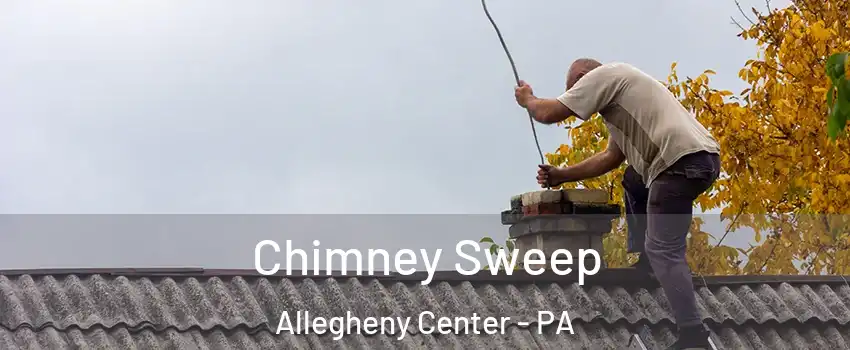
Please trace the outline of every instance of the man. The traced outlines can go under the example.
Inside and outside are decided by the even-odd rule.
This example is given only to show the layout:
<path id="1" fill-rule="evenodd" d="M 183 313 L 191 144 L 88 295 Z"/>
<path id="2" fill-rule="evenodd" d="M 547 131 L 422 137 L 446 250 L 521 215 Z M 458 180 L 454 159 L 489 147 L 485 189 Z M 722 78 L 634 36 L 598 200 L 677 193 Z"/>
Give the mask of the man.
<path id="1" fill-rule="evenodd" d="M 663 84 L 633 66 L 623 63 L 602 64 L 592 59 L 579 59 L 572 64 L 568 73 L 565 93 L 555 99 L 535 98 L 531 87 L 523 81 L 515 91 L 517 103 L 528 110 L 536 121 L 546 124 L 560 123 L 572 115 L 585 121 L 598 112 L 602 117 L 609 132 L 609 142 L 606 150 L 579 163 L 561 168 L 545 165 L 539 165 L 537 180 L 543 187 L 578 181 L 602 175 L 616 168 L 626 160 L 629 165 L 622 179 L 629 235 L 629 251 L 641 253 L 636 268 L 647 273 L 654 273 L 670 302 L 679 330 L 678 341 L 669 349 L 709 349 L 709 333 L 697 311 L 692 276 L 686 261 L 686 239 L 692 219 L 694 200 L 714 183 L 720 172 L 719 145 L 711 135 Z"/>

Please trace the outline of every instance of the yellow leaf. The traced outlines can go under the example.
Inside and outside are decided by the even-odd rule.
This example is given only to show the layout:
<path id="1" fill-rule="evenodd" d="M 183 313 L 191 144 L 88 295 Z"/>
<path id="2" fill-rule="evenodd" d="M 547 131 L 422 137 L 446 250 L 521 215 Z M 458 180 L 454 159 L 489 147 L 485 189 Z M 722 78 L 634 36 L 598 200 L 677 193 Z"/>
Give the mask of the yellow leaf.
<path id="1" fill-rule="evenodd" d="M 680 81 L 676 74 L 677 63 L 672 61 L 666 85 L 686 109 L 693 112 L 720 145 L 723 174 L 710 193 L 700 196 L 697 202 L 704 207 L 720 208 L 726 224 L 741 213 L 730 234 L 737 230 L 754 231 L 758 240 L 751 249 L 746 245 L 733 249 L 713 248 L 706 234 L 693 226 L 688 241 L 688 259 L 694 271 L 735 274 L 746 273 L 815 273 L 835 271 L 850 264 L 850 255 L 817 254 L 819 248 L 841 252 L 848 249 L 835 244 L 850 244 L 850 229 L 842 231 L 845 236 L 835 239 L 823 229 L 801 221 L 784 223 L 779 219 L 801 213 L 819 218 L 826 213 L 850 214 L 850 140 L 833 144 L 826 142 L 824 135 L 826 108 L 824 102 L 826 87 L 822 57 L 831 52 L 850 51 L 850 39 L 840 33 L 850 26 L 846 11 L 846 0 L 822 0 L 817 6 L 781 7 L 762 15 L 740 36 L 756 45 L 747 60 L 742 61 L 738 75 L 744 85 L 737 101 L 730 91 L 718 89 L 708 78 L 716 71 L 708 70 L 696 77 Z M 568 132 L 570 148 L 558 148 L 562 160 L 574 164 L 590 157 L 605 148 L 608 133 L 601 119 L 596 116 L 585 126 Z M 619 220 L 604 239 L 605 253 L 611 266 L 627 266 L 635 258 L 626 252 L 626 220 Z M 607 189 L 614 201 L 622 201 L 623 190 L 620 181 L 624 165 L 615 173 L 565 186 Z M 793 260 L 808 256 L 806 263 L 813 271 L 797 271 Z M 721 237 L 726 228 L 704 225 L 708 234 Z M 748 263 L 736 266 L 737 255 L 746 256 Z M 778 229 L 782 234 L 778 245 L 773 235 Z"/>

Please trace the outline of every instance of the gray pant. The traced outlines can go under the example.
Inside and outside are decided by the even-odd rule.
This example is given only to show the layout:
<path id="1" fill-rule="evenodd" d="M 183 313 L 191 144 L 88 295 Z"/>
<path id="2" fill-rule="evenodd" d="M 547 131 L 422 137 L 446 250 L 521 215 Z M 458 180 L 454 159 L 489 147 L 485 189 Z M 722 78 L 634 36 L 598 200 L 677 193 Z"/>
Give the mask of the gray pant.
<path id="1" fill-rule="evenodd" d="M 697 309 L 691 273 L 686 260 L 686 240 L 692 220 L 694 200 L 711 186 L 718 177 L 720 169 L 719 155 L 706 152 L 697 152 L 683 157 L 658 176 L 647 189 L 641 177 L 631 166 L 626 169 L 622 182 L 625 194 L 624 198 L 628 228 L 628 250 L 645 254 L 671 305 L 678 327 L 684 327 L 702 324 Z"/>

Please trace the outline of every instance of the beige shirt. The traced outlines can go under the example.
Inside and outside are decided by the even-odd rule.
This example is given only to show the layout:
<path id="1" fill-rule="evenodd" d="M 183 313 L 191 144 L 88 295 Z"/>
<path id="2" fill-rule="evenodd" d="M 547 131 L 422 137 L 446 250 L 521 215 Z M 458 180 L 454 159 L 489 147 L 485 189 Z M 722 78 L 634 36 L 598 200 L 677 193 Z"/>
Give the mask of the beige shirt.
<path id="1" fill-rule="evenodd" d="M 625 155 L 628 163 L 642 176 L 647 188 L 660 173 L 685 155 L 700 151 L 705 151 L 719 154 L 719 144 L 711 135 L 662 83 L 633 66 L 623 63 L 610 63 L 601 66 L 591 71 L 583 77 L 570 89 L 557 99 L 583 120 L 587 120 L 595 113 L 600 113 L 609 131 L 610 138 Z"/>

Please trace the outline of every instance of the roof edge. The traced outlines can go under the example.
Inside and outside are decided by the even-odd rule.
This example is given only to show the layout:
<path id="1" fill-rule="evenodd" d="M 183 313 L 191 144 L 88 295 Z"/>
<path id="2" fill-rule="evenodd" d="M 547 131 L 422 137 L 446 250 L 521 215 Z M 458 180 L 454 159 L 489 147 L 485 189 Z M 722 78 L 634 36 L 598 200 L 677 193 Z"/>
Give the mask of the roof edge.
<path id="1" fill-rule="evenodd" d="M 54 268 L 32 269 L 12 269 L 0 270 L 0 276 L 14 277 L 25 276 L 79 276 L 104 275 L 134 277 L 168 277 L 179 278 L 194 277 L 198 278 L 215 277 L 278 278 L 303 279 L 346 279 L 350 278 L 365 279 L 373 279 L 391 282 L 412 283 L 427 281 L 429 277 L 428 271 L 417 271 L 408 275 L 396 273 L 369 275 L 346 273 L 342 271 L 333 271 L 329 274 L 278 273 L 271 275 L 264 275 L 253 269 L 208 269 L 197 267 L 183 267 L 181 268 Z M 430 283 L 441 282 L 456 283 L 471 282 L 475 283 L 504 284 L 577 283 L 579 277 L 575 274 L 559 275 L 551 271 L 546 271 L 539 275 L 533 275 L 524 270 L 517 270 L 508 275 L 505 271 L 499 271 L 495 276 L 489 271 L 481 271 L 472 275 L 465 275 L 453 270 L 435 271 Z M 694 286 L 730 285 L 741 284 L 838 284 L 850 286 L 850 276 L 834 275 L 718 275 L 714 276 L 693 276 Z M 597 274 L 585 276 L 585 285 L 651 286 L 658 286 L 657 280 L 637 273 L 632 268 L 611 268 L 600 270 Z"/>

